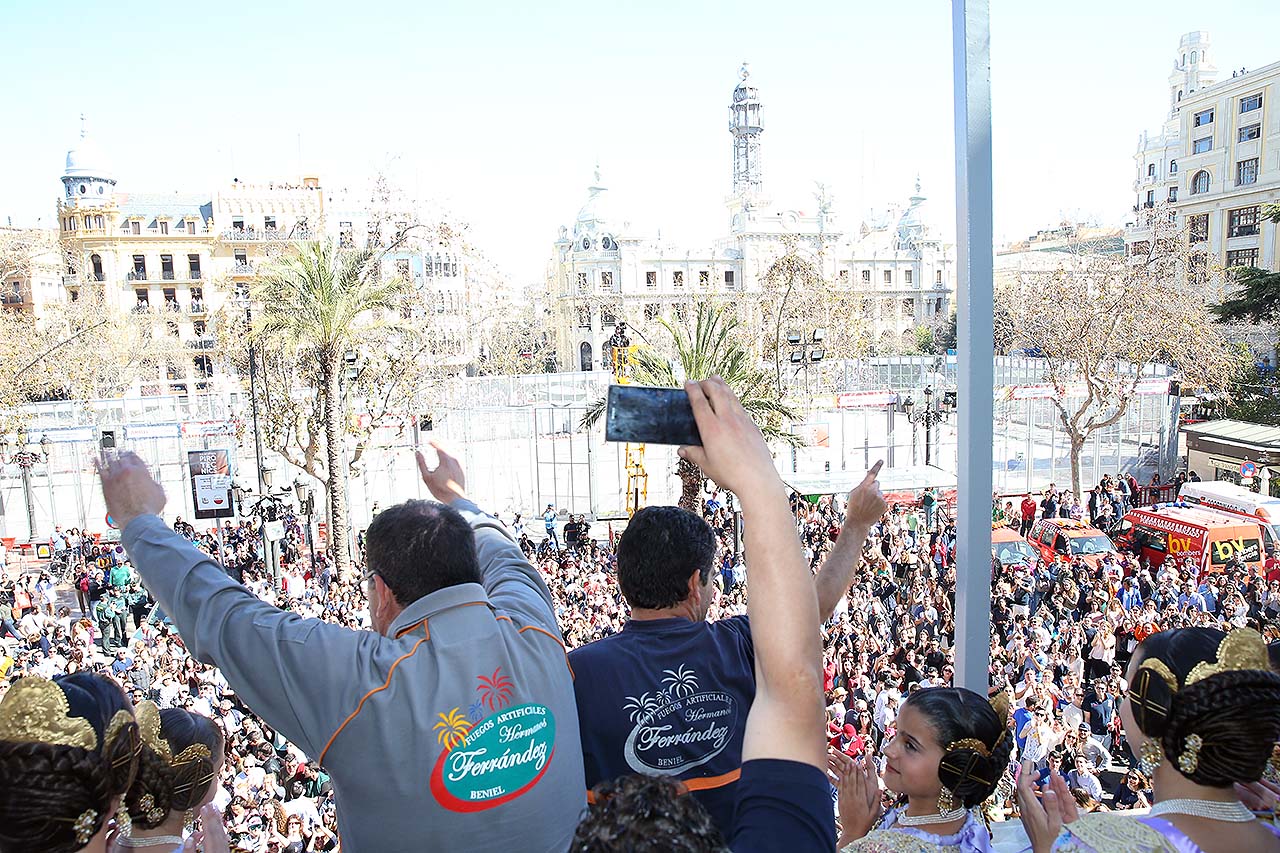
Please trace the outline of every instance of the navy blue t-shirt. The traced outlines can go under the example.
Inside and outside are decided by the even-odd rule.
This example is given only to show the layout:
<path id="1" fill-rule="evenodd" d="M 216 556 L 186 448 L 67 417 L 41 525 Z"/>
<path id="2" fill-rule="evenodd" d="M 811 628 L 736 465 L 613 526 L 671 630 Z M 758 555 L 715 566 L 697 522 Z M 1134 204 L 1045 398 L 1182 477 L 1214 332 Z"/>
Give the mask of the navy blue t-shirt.
<path id="1" fill-rule="evenodd" d="M 575 686 L 587 787 L 636 773 L 671 776 L 684 782 L 711 815 L 726 839 L 732 835 L 734 807 L 746 717 L 755 693 L 754 652 L 746 616 L 697 623 L 681 618 L 629 621 L 621 632 L 572 651 L 568 656 Z"/>
<path id="2" fill-rule="evenodd" d="M 732 853 L 745 853 L 786 851 L 790 853 L 830 852 L 834 850 L 837 840 L 830 785 L 825 774 L 816 767 L 800 762 L 776 759 L 757 759 L 744 763 L 738 785 L 738 800 L 734 818 L 735 828 L 729 843 Z"/>

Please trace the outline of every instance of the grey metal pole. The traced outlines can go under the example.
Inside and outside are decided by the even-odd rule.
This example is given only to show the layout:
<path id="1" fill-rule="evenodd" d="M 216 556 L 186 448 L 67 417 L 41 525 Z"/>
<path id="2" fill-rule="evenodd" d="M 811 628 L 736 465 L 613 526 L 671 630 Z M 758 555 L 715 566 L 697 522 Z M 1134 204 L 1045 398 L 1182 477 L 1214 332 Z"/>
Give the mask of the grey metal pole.
<path id="1" fill-rule="evenodd" d="M 965 451 L 959 454 L 957 523 L 956 684 L 987 696 L 989 686 L 991 529 L 988 505 L 992 491 L 993 363 L 993 252 L 990 45 L 990 0 L 953 0 L 953 40 L 957 223 L 958 393 L 958 440 Z"/>

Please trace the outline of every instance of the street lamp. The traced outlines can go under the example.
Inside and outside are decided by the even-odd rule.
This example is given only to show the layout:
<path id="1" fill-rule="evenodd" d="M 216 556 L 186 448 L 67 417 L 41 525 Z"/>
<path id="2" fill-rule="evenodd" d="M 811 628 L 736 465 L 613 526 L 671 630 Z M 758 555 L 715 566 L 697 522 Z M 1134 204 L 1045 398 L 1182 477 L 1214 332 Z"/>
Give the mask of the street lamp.
<path id="1" fill-rule="evenodd" d="M 916 426 L 923 425 L 925 429 L 925 464 L 930 465 L 932 461 L 932 429 L 945 418 L 945 412 L 934 403 L 935 393 L 932 387 L 926 386 L 923 392 L 925 400 L 923 409 L 918 409 L 912 399 L 908 397 L 903 404 L 903 408 L 909 423 L 913 426 L 912 438 L 914 443 Z"/>
<path id="2" fill-rule="evenodd" d="M 252 318 L 251 309 L 251 298 L 247 287 L 241 286 L 238 290 L 235 300 L 236 304 L 244 309 L 247 329 L 251 330 L 247 336 L 248 346 L 252 420 L 255 446 L 255 460 L 258 473 L 258 493 L 265 495 L 269 487 L 269 481 L 266 476 L 263 447 L 258 414 L 257 379 L 257 350 L 254 338 L 251 332 Z M 270 563 L 273 578 L 278 577 L 278 567 L 273 545 L 263 524 L 261 533 L 264 558 Z"/>
<path id="3" fill-rule="evenodd" d="M 301 477 L 297 477 L 293 484 L 300 514 L 304 515 L 306 519 L 305 536 L 307 544 L 313 573 L 315 572 L 315 554 L 312 533 L 312 519 L 314 508 L 314 491 L 311 485 L 303 481 Z"/>
<path id="4" fill-rule="evenodd" d="M 0 446 L 3 450 L 2 460 L 6 465 L 13 464 L 19 467 L 27 514 L 29 537 L 34 539 L 36 535 L 35 511 L 31 483 L 31 469 L 38 463 L 47 464 L 51 442 L 47 435 L 43 435 L 38 443 L 40 452 L 29 451 L 26 429 L 19 427 L 17 434 L 16 448 L 11 455 L 10 450 L 15 447 L 6 436 Z"/>
<path id="5" fill-rule="evenodd" d="M 790 364 L 797 366 L 797 373 L 803 369 L 805 377 L 806 401 L 809 397 L 809 367 L 820 362 L 825 358 L 825 350 L 826 328 L 815 328 L 807 336 L 795 331 L 788 332 L 787 341 L 790 348 Z"/>

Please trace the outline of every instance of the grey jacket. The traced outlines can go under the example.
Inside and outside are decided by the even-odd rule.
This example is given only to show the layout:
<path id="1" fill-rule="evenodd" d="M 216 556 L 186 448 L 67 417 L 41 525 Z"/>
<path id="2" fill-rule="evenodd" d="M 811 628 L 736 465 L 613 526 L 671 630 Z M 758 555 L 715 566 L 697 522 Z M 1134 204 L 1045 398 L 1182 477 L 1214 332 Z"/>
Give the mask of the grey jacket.
<path id="1" fill-rule="evenodd" d="M 123 543 L 149 590 L 170 617 L 193 656 L 217 667 L 250 708 L 332 774 L 343 853 L 452 850 L 564 851 L 585 806 L 583 765 L 575 699 L 566 657 L 547 587 L 502 525 L 467 500 L 452 503 L 473 526 L 484 584 L 462 584 L 439 590 L 407 606 L 385 636 L 301 617 L 266 604 L 227 576 L 217 564 L 153 515 L 136 518 L 124 530 Z"/>

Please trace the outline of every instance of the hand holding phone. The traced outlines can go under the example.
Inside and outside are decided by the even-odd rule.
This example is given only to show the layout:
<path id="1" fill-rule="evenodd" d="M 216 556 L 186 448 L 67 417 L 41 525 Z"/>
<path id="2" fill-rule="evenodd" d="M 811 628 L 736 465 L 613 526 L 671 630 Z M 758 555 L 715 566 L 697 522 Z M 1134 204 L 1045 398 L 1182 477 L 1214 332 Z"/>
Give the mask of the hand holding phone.
<path id="1" fill-rule="evenodd" d="M 608 393 L 606 413 L 606 441 L 662 444 L 671 445 L 701 445 L 701 439 L 687 392 L 683 389 L 627 385 L 611 385 Z"/>

